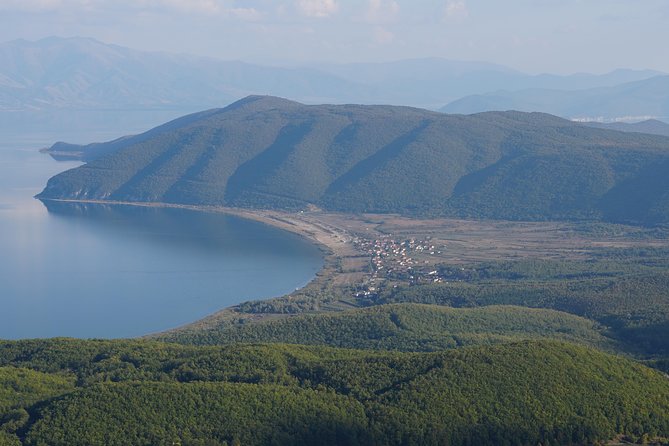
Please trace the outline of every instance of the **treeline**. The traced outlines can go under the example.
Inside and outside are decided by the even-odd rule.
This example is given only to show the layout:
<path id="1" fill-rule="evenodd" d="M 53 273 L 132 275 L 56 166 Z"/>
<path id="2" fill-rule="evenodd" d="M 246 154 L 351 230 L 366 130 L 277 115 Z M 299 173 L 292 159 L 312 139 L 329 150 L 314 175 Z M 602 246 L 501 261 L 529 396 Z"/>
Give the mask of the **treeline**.
<path id="1" fill-rule="evenodd" d="M 159 340 L 200 345 L 208 345 L 238 343 L 283 343 L 313 345 L 325 345 L 348 348 L 409 351 L 434 351 L 474 344 L 491 344 L 526 339 L 556 339 L 589 345 L 611 350 L 615 348 L 614 342 L 605 336 L 604 329 L 595 322 L 566 313 L 549 310 L 507 306 L 493 306 L 477 308 L 453 308 L 431 305 L 409 304 L 392 304 L 347 311 L 300 315 L 262 322 L 223 325 L 205 330 L 184 330 L 159 336 Z"/>
<path id="2" fill-rule="evenodd" d="M 377 352 L 274 344 L 218 347 L 199 347 L 141 341 L 36 340 L 1 343 L 0 348 L 0 371 L 23 374 L 21 381 L 28 390 L 23 397 L 2 394 L 0 405 L 16 415 L 2 417 L 0 439 L 7 444 L 40 445 L 142 445 L 323 444 L 438 445 L 493 444 L 497 445 L 584 444 L 607 440 L 621 433 L 636 439 L 669 437 L 669 382 L 664 375 L 629 360 L 571 344 L 529 341 L 428 353 Z M 43 392 L 44 382 L 51 391 Z"/>

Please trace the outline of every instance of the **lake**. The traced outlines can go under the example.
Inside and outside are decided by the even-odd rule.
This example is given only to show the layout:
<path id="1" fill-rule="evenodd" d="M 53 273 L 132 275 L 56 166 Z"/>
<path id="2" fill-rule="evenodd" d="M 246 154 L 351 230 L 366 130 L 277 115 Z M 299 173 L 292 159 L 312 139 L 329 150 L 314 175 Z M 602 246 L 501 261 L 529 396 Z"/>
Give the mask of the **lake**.
<path id="1" fill-rule="evenodd" d="M 108 139 L 163 123 L 164 114 L 152 114 L 143 127 L 120 129 L 124 123 L 79 128 L 77 124 L 34 127 L 29 132 L 30 125 L 3 128 L 0 153 L 0 338 L 9 339 L 63 336 L 89 338 L 134 337 L 175 327 L 197 320 L 218 310 L 244 301 L 279 296 L 305 285 L 322 266 L 322 257 L 318 248 L 299 236 L 259 223 L 225 215 L 183 210 L 100 205 L 54 204 L 45 205 L 31 197 L 41 190 L 50 176 L 79 164 L 75 162 L 57 162 L 36 150 L 62 138 L 70 142 L 89 142 Z M 136 119 L 129 127 L 143 125 Z"/>

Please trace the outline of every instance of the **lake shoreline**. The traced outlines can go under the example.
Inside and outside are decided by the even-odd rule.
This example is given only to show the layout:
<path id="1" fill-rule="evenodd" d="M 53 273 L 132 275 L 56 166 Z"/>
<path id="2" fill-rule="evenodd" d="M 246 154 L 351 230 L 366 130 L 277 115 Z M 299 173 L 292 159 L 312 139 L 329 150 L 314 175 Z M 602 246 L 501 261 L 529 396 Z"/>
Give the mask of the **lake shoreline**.
<path id="1" fill-rule="evenodd" d="M 290 213 L 283 211 L 246 209 L 240 208 L 220 206 L 190 205 L 174 203 L 154 202 L 142 202 L 107 200 L 63 199 L 39 198 L 37 200 L 67 203 L 98 204 L 121 206 L 129 206 L 153 208 L 164 208 L 181 209 L 194 211 L 225 214 L 255 221 L 299 235 L 315 243 L 325 255 L 337 254 L 349 242 L 341 229 L 324 224 L 318 224 L 309 219 L 299 217 L 303 215 L 312 216 L 317 213 Z"/>
<path id="2" fill-rule="evenodd" d="M 388 262 L 398 255 L 394 247 L 384 248 L 389 240 L 410 241 L 422 246 L 410 253 L 412 269 L 409 274 L 429 275 L 441 265 L 457 265 L 532 259 L 582 261 L 596 251 L 604 249 L 655 248 L 669 246 L 669 237 L 659 238 L 652 230 L 620 225 L 592 233 L 577 222 L 540 222 L 477 220 L 445 218 L 419 219 L 393 214 L 348 214 L 323 211 L 314 207 L 297 212 L 154 202 L 132 202 L 107 200 L 43 199 L 56 202 L 182 209 L 203 212 L 226 214 L 258 222 L 299 235 L 314 244 L 322 253 L 323 265 L 313 278 L 302 287 L 277 297 L 267 297 L 243 302 L 220 309 L 202 318 L 164 331 L 147 334 L 143 338 L 172 339 L 175 333 L 193 333 L 220 330 L 243 324 L 288 317 L 298 314 L 344 311 L 369 305 L 363 296 L 374 293 L 381 286 L 410 286 L 406 279 L 386 277 L 371 263 L 375 255 L 381 255 Z"/>
<path id="3" fill-rule="evenodd" d="M 52 199 L 40 198 L 38 200 L 64 203 L 143 207 L 148 208 L 166 208 L 223 214 L 254 221 L 295 234 L 307 240 L 319 249 L 322 255 L 323 263 L 322 267 L 308 283 L 292 292 L 281 296 L 271 296 L 255 301 L 266 301 L 285 298 L 310 287 L 316 287 L 333 279 L 337 273 L 335 265 L 340 258 L 356 251 L 348 233 L 340 227 L 324 222 L 321 217 L 326 214 L 319 211 L 310 211 L 291 213 L 285 211 L 248 209 L 220 206 L 211 206 L 156 202 L 141 202 L 106 200 L 64 199 Z M 272 313 L 268 314 L 250 314 L 237 312 L 240 305 L 245 302 L 238 304 L 224 307 L 202 318 L 162 331 L 145 334 L 139 338 L 152 338 L 174 332 L 209 329 L 229 321 L 236 321 L 241 318 L 248 322 L 285 316 Z"/>

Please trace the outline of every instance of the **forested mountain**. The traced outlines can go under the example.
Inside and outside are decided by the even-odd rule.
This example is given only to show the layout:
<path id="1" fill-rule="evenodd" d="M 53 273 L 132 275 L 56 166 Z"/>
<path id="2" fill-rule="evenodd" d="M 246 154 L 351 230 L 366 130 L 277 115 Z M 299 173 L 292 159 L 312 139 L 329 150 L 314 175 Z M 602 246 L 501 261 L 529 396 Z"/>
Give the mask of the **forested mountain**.
<path id="1" fill-rule="evenodd" d="M 179 444 L 187 445 L 348 444 L 418 445 L 583 444 L 612 439 L 620 433 L 635 439 L 645 440 L 669 436 L 669 382 L 665 375 L 628 360 L 582 347 L 553 342 L 522 342 L 429 353 L 378 352 L 281 345 L 259 345 L 216 347 L 198 347 L 137 341 L 38 340 L 0 343 L 0 379 L 9 390 L 0 394 L 0 407 L 6 408 L 0 422 L 0 441 L 14 445 L 106 445 Z"/>
<path id="2" fill-rule="evenodd" d="M 217 113 L 217 110 L 211 110 L 191 114 L 178 118 L 140 134 L 124 136 L 108 142 L 100 143 L 93 143 L 85 145 L 72 144 L 64 142 L 58 142 L 52 145 L 47 151 L 56 159 L 76 159 L 88 162 L 101 157 L 115 152 L 127 147 L 147 141 L 166 132 L 174 130 L 178 130 L 205 119 L 210 115 Z"/>
<path id="3" fill-rule="evenodd" d="M 652 117 L 662 120 L 669 120 L 669 76 L 664 75 L 608 87 L 574 90 L 543 89 L 537 88 L 513 91 L 505 90 L 467 96 L 452 102 L 439 110 L 446 113 L 474 113 L 486 111 L 515 110 L 531 112 L 536 111 L 548 113 L 571 119 L 606 120 L 618 120 L 622 119 L 635 120 L 647 119 Z"/>
<path id="4" fill-rule="evenodd" d="M 185 117 L 142 135 L 93 146 L 98 153 L 114 152 L 50 179 L 39 199 L 109 200 L 296 209 L 312 204 L 330 210 L 353 212 L 396 212 L 415 215 L 435 215 L 518 220 L 593 219 L 648 224 L 669 224 L 669 138 L 595 129 L 542 113 L 492 112 L 468 116 L 443 114 L 409 107 L 344 105 L 309 106 L 274 97 L 252 96 L 224 108 Z M 70 146 L 69 150 L 87 150 Z"/>

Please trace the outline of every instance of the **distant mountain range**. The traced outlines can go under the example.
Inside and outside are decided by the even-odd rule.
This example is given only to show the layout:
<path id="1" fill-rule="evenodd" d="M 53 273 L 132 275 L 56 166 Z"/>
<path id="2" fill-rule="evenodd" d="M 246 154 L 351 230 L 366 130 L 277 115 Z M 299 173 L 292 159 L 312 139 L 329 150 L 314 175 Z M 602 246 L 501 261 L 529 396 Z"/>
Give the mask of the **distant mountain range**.
<path id="1" fill-rule="evenodd" d="M 332 105 L 309 106 L 275 97 L 252 96 L 226 107 L 187 116 L 140 135 L 89 147 L 75 146 L 60 147 L 72 151 L 94 150 L 106 155 L 50 179 L 39 199 L 109 200 L 291 209 L 302 209 L 309 205 L 345 212 L 389 212 L 416 215 L 521 220 L 580 219 L 649 224 L 669 224 L 669 137 L 597 129 L 542 113 L 492 112 L 468 116 L 450 115 L 413 108 L 392 106 Z"/>
<path id="2" fill-rule="evenodd" d="M 669 136 L 669 124 L 653 119 L 635 123 L 614 122 L 614 123 L 587 122 L 583 124 L 591 127 L 615 130 L 626 132 L 634 132 L 652 134 L 665 136 Z"/>
<path id="3" fill-rule="evenodd" d="M 669 76 L 664 75 L 608 87 L 602 87 L 571 91 L 543 89 L 526 89 L 518 91 L 502 91 L 468 96 L 452 102 L 440 110 L 446 113 L 462 113 L 467 114 L 488 111 L 515 110 L 524 111 L 540 111 L 572 119 L 587 121 L 607 120 L 612 121 L 626 120 L 637 121 L 653 118 L 669 121 Z"/>
<path id="4" fill-rule="evenodd" d="M 189 110 L 223 106 L 250 94 L 268 94 L 293 98 L 308 103 L 388 103 L 437 108 L 462 96 L 503 89 L 546 88 L 568 90 L 608 86 L 645 79 L 661 74 L 655 71 L 618 70 L 604 75 L 578 74 L 567 76 L 525 74 L 503 66 L 479 62 L 452 61 L 441 59 L 420 59 L 381 63 L 276 67 L 176 54 L 142 52 L 83 38 L 59 38 L 53 37 L 34 42 L 18 40 L 0 44 L 0 110 L 103 109 L 170 109 Z"/>
<path id="5" fill-rule="evenodd" d="M 253 92 L 281 94 L 315 100 L 344 96 L 348 98 L 356 96 L 364 97 L 369 89 L 331 75 L 311 69 L 294 69 L 258 66 L 237 61 L 223 61 L 193 56 L 142 52 L 83 38 L 49 38 L 34 42 L 18 40 L 0 45 L 0 109 L 10 110 L 64 108 L 98 108 L 109 109 L 132 108 L 182 108 L 221 106 Z"/>
<path id="6" fill-rule="evenodd" d="M 433 109 L 439 108 L 438 99 L 443 97 L 460 98 L 467 95 L 503 89 L 512 90 L 528 88 L 539 88 L 568 90 L 612 86 L 627 82 L 649 78 L 663 73 L 650 70 L 626 70 L 622 69 L 601 75 L 583 73 L 563 76 L 549 74 L 531 75 L 500 65 L 478 62 L 455 61 L 436 58 L 429 58 L 381 63 L 365 63 L 334 65 L 321 65 L 317 68 L 342 78 L 356 83 L 375 86 L 387 99 L 385 103 L 422 106 Z"/>

